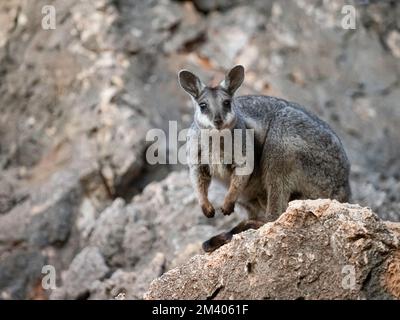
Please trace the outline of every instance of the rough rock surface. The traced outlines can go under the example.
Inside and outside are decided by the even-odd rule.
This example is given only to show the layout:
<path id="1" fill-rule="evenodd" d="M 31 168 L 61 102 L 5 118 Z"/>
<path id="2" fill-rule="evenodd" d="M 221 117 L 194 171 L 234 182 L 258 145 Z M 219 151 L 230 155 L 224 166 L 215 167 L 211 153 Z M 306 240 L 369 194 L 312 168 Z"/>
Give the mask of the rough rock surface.
<path id="1" fill-rule="evenodd" d="M 194 255 L 202 253 L 201 242 L 228 228 L 245 217 L 244 211 L 238 208 L 237 213 L 229 217 L 223 217 L 222 212 L 218 219 L 209 220 L 203 216 L 197 202 L 186 171 L 171 173 L 167 178 L 161 182 L 149 184 L 142 193 L 134 197 L 131 203 L 127 204 L 121 199 L 116 199 L 111 206 L 105 209 L 95 221 L 87 223 L 84 242 L 87 245 L 72 262 L 63 277 L 62 286 L 52 292 L 51 299 L 74 299 L 84 296 L 90 299 L 113 299 L 122 294 L 126 299 L 142 299 L 144 293 L 153 279 L 161 275 L 166 271 L 182 263 Z M 223 202 L 224 190 L 218 184 L 212 184 L 211 189 L 211 199 L 217 206 L 221 206 Z M 108 276 L 104 277 L 104 272 L 94 272 L 92 266 L 99 264 L 93 259 L 104 261 L 109 270 Z M 83 286 L 81 277 L 72 277 L 79 269 L 82 275 L 86 280 Z M 92 258 L 86 254 L 88 250 L 97 252 Z M 90 277 L 84 275 L 92 273 L 97 274 Z M 82 263 L 82 257 L 86 257 L 86 262 Z"/>
<path id="2" fill-rule="evenodd" d="M 350 204 L 341 204 L 336 201 L 326 200 L 292 201 L 286 212 L 276 221 L 265 225 L 257 231 L 251 230 L 234 237 L 233 241 L 210 254 L 197 255 L 181 266 L 170 271 L 152 282 L 149 290 L 145 295 L 145 299 L 381 299 L 400 298 L 399 264 L 400 238 L 377 217 L 370 209 Z"/>
<path id="3" fill-rule="evenodd" d="M 140 297 L 146 282 L 198 252 L 200 241 L 219 230 L 230 228 L 238 217 L 208 221 L 201 217 L 185 174 L 173 175 L 162 183 L 149 185 L 150 190 L 140 195 L 150 182 L 163 180 L 171 171 L 182 169 L 180 165 L 149 165 L 144 157 L 147 146 L 146 135 L 149 129 L 160 128 L 167 131 L 169 120 L 177 120 L 179 129 L 188 127 L 193 116 L 189 100 L 175 81 L 177 70 L 184 68 L 191 69 L 207 80 L 218 82 L 228 67 L 240 63 L 247 67 L 246 80 L 239 93 L 276 95 L 303 104 L 329 123 L 342 139 L 352 164 L 351 181 L 354 203 L 370 207 L 385 220 L 400 221 L 400 137 L 399 124 L 400 74 L 400 4 L 395 1 L 351 1 L 357 8 L 356 30 L 341 29 L 341 7 L 350 1 L 288 0 L 194 0 L 190 1 L 158 0 L 51 0 L 7 0 L 0 3 L 0 298 L 46 298 L 52 293 L 41 288 L 41 265 L 50 264 L 57 269 L 57 283 L 64 288 L 63 275 L 77 255 L 88 247 L 97 248 L 109 271 L 103 278 L 93 280 L 97 287 L 64 294 L 72 297 L 103 297 L 114 297 L 107 288 L 120 285 L 125 278 L 137 283 L 136 289 L 126 291 L 126 297 Z M 57 15 L 56 30 L 44 30 L 41 25 L 42 7 L 53 4 Z M 150 270 L 147 263 L 154 261 L 154 268 Z"/>
<path id="4" fill-rule="evenodd" d="M 79 298 L 85 295 L 93 282 L 104 277 L 109 270 L 104 261 L 104 259 L 97 247 L 86 247 L 73 260 L 70 267 L 65 276 L 64 282 L 68 284 L 66 292 L 66 297 L 72 297 Z"/>

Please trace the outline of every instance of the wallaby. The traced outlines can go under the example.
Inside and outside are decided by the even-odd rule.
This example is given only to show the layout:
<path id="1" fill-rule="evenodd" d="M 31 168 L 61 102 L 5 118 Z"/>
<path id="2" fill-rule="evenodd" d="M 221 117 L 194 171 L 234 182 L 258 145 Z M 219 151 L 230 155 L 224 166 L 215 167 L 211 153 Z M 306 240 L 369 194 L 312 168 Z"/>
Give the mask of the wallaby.
<path id="1" fill-rule="evenodd" d="M 349 182 L 350 165 L 340 139 L 326 123 L 296 103 L 269 96 L 253 95 L 234 97 L 234 93 L 241 85 L 244 79 L 244 68 L 239 65 L 233 68 L 219 85 L 214 87 L 207 86 L 194 74 L 186 70 L 179 71 L 179 84 L 192 98 L 195 110 L 193 123 L 189 131 L 187 144 L 189 158 L 196 153 L 201 160 L 202 154 L 201 132 L 208 129 L 219 130 L 254 129 L 254 140 L 241 149 L 254 154 L 254 169 L 248 174 L 237 175 L 238 167 L 234 158 L 230 164 L 194 162 L 188 159 L 191 179 L 204 215 L 210 218 L 214 216 L 215 210 L 208 198 L 208 189 L 212 178 L 216 178 L 225 183 L 228 189 L 221 211 L 225 215 L 231 214 L 234 210 L 237 201 L 247 209 L 249 220 L 244 221 L 230 231 L 216 236 L 203 243 L 203 249 L 208 252 L 213 251 L 231 239 L 233 234 L 252 228 L 257 228 L 266 222 L 276 220 L 286 209 L 289 201 L 296 199 L 309 199 L 326 198 L 335 199 L 341 202 L 348 202 L 351 194 Z M 209 153 L 214 153 L 216 149 L 209 149 Z M 218 147 L 223 148 L 223 143 Z"/>

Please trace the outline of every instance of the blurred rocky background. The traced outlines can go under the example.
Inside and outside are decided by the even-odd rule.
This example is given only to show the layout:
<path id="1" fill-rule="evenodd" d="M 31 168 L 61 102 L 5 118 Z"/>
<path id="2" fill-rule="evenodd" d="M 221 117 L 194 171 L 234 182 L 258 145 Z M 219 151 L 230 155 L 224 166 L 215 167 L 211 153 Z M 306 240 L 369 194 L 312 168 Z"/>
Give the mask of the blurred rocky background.
<path id="1" fill-rule="evenodd" d="M 247 68 L 245 83 L 238 93 L 274 95 L 303 104 L 329 123 L 341 137 L 352 164 L 351 181 L 354 203 L 369 207 L 384 220 L 400 221 L 400 5 L 399 1 L 245 0 L 201 0 L 185 1 L 163 0 L 53 0 L 6 0 L 0 4 L 0 299 L 90 298 L 142 298 L 152 280 L 201 251 L 201 242 L 220 231 L 228 229 L 241 218 L 241 211 L 232 216 L 207 220 L 200 212 L 184 165 L 148 165 L 145 156 L 147 146 L 146 135 L 149 129 L 158 128 L 168 131 L 168 120 L 177 120 L 179 129 L 188 127 L 192 117 L 191 103 L 176 81 L 177 71 L 182 68 L 191 69 L 209 82 L 220 81 L 227 69 L 239 63 Z M 42 266 L 52 264 L 57 272 L 57 290 L 44 290 L 42 286 Z M 357 11 L 356 30 L 342 29 L 342 6 L 353 4 Z M 56 8 L 56 30 L 42 29 L 42 7 L 51 4 Z M 221 201 L 224 190 L 215 184 L 210 197 L 217 203 Z"/>

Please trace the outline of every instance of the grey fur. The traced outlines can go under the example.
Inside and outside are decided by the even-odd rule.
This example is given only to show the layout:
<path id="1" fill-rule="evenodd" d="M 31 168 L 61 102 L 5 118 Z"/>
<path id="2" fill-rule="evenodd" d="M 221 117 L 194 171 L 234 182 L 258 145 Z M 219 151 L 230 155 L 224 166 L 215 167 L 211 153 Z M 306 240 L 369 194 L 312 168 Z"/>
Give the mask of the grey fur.
<path id="1" fill-rule="evenodd" d="M 196 109 L 194 119 L 189 136 L 188 149 L 201 153 L 201 149 L 195 141 L 199 138 L 201 128 L 254 129 L 255 135 L 254 143 L 245 152 L 254 152 L 255 160 L 253 172 L 246 176 L 239 176 L 235 174 L 236 163 L 234 158 L 233 164 L 192 164 L 189 158 L 190 175 L 204 214 L 209 217 L 214 216 L 215 211 L 207 196 L 211 178 L 218 178 L 229 187 L 222 209 L 223 214 L 231 214 L 237 201 L 248 209 L 249 218 L 264 221 L 276 220 L 286 209 L 289 201 L 293 199 L 309 199 L 326 198 L 335 199 L 341 202 L 348 202 L 350 198 L 349 174 L 350 165 L 340 139 L 326 123 L 296 103 L 273 97 L 252 95 L 233 98 L 234 92 L 240 85 L 243 80 L 243 67 L 237 66 L 227 76 L 224 82 L 216 87 L 207 87 L 193 74 L 178 77 L 183 88 L 199 88 L 198 93 L 190 92 Z M 231 100 L 231 111 L 224 108 L 222 103 L 226 100 Z M 199 105 L 206 101 L 208 108 L 207 112 L 201 112 Z M 215 123 L 215 119 L 223 120 L 218 127 Z M 233 83 L 232 92 L 227 88 Z"/>

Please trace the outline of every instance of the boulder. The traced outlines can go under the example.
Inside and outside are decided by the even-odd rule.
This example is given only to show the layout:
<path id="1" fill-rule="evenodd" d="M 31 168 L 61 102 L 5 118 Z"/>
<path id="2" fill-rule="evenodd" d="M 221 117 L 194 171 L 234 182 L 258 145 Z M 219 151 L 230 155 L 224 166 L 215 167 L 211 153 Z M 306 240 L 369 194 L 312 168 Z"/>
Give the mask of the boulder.
<path id="1" fill-rule="evenodd" d="M 192 189 L 187 171 L 172 172 L 164 181 L 149 184 L 142 193 L 134 197 L 130 204 L 121 199 L 117 199 L 99 215 L 93 224 L 88 224 L 85 232 L 88 236 L 82 239 L 84 249 L 75 258 L 65 272 L 68 275 L 62 278 L 61 287 L 51 293 L 51 299 L 86 297 L 90 299 L 112 299 L 123 296 L 127 299 L 141 299 L 152 280 L 172 268 L 187 260 L 194 255 L 202 252 L 201 243 L 211 237 L 231 227 L 245 217 L 244 210 L 238 206 L 235 214 L 228 217 L 221 214 L 214 219 L 207 219 L 202 213 Z M 99 264 L 105 265 L 109 271 L 106 276 L 102 267 L 99 273 L 102 277 L 95 276 L 87 279 L 87 283 L 79 288 L 79 281 L 67 280 L 81 268 L 82 274 L 93 273 L 93 266 L 98 264 L 98 260 L 104 261 Z M 220 185 L 213 183 L 210 189 L 210 198 L 217 208 L 221 206 L 223 202 L 224 190 Z M 96 254 L 86 254 L 82 252 L 94 252 L 94 247 Z M 87 263 L 81 263 L 83 255 Z"/>
<path id="2" fill-rule="evenodd" d="M 351 204 L 342 204 L 336 201 L 326 200 L 292 201 L 286 212 L 276 221 L 265 225 L 257 230 L 251 230 L 235 236 L 231 242 L 210 254 L 196 255 L 183 265 L 171 270 L 152 282 L 149 289 L 145 295 L 145 299 L 396 299 L 400 299 L 399 263 L 400 245 L 398 234 L 382 221 L 370 209 Z"/>
<path id="3" fill-rule="evenodd" d="M 59 299 L 74 299 L 86 297 L 90 286 L 97 280 L 103 279 L 105 277 L 109 270 L 99 249 L 93 246 L 84 248 L 74 259 L 71 263 L 71 266 L 65 274 L 63 282 L 65 285 L 61 288 L 55 289 L 52 296 Z"/>

